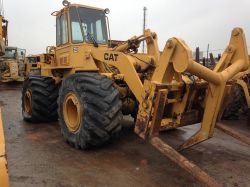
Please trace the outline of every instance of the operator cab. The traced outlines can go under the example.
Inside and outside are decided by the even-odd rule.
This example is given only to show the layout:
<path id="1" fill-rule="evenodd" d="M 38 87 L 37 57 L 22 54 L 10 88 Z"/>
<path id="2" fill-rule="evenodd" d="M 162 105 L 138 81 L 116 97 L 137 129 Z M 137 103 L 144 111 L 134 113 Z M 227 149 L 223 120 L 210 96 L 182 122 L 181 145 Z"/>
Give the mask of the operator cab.
<path id="1" fill-rule="evenodd" d="M 97 48 L 99 44 L 103 44 L 107 45 L 108 41 L 108 32 L 107 19 L 105 14 L 108 13 L 108 9 L 104 9 L 106 10 L 75 4 L 71 4 L 67 2 L 63 5 L 66 7 L 59 12 L 55 12 L 51 14 L 56 16 L 56 30 L 57 35 L 56 42 L 57 46 L 68 44 L 68 43 L 75 44 L 87 43 L 92 44 Z"/>
<path id="2" fill-rule="evenodd" d="M 25 57 L 25 53 L 26 53 L 25 49 L 21 49 L 14 47 L 6 47 L 5 50 L 5 54 L 6 55 L 2 56 L 2 58 L 7 60 L 8 59 L 22 61 L 24 61 Z"/>
<path id="3" fill-rule="evenodd" d="M 5 55 L 1 58 L 8 59 L 16 59 L 17 53 L 17 48 L 12 48 L 6 47 L 5 50 Z"/>

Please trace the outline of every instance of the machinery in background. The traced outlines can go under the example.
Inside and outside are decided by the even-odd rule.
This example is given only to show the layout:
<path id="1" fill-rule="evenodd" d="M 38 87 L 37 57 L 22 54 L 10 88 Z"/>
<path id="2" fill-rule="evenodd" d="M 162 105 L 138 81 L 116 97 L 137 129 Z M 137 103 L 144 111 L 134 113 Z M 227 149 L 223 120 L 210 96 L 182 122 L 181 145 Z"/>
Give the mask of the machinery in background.
<path id="1" fill-rule="evenodd" d="M 0 81 L 3 82 L 20 81 L 24 81 L 25 75 L 25 55 L 26 51 L 23 49 L 19 49 L 21 48 L 7 46 L 6 48 L 5 46 L 5 54 L 1 57 L 0 58 Z"/>
<path id="2" fill-rule="evenodd" d="M 35 55 L 28 55 L 25 59 L 25 75 L 26 77 L 32 75 L 37 75 L 35 76 L 41 75 L 41 71 L 42 67 L 46 66 L 46 62 L 47 62 L 51 55 L 50 52 L 46 51 L 48 52 L 46 53 Z M 46 48 L 48 49 L 51 47 Z"/>
<path id="3" fill-rule="evenodd" d="M 25 52 L 27 52 L 23 49 L 20 49 L 16 47 L 12 47 L 8 46 L 8 20 L 4 18 L 4 17 L 1 10 L 0 20 L 0 82 L 21 81 L 23 81 L 25 76 L 25 67 L 24 63 L 25 59 Z M 0 7 L 0 9 L 3 10 L 3 7 Z"/>

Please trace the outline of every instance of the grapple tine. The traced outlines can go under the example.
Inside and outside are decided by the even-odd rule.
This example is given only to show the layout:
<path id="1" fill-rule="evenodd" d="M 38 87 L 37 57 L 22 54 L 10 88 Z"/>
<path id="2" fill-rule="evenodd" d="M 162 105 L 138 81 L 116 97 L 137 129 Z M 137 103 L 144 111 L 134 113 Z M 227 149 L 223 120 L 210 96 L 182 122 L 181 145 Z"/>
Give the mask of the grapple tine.
<path id="1" fill-rule="evenodd" d="M 250 145 L 250 138 L 245 135 L 241 133 L 237 132 L 233 129 L 220 123 L 217 123 L 216 126 L 216 128 L 227 134 L 240 141 L 246 144 Z"/>
<path id="2" fill-rule="evenodd" d="M 207 186 L 212 187 L 222 187 L 223 185 L 215 180 L 214 178 L 210 176 L 196 165 L 183 156 L 175 150 L 170 146 L 162 141 L 160 138 L 156 137 L 152 137 L 150 140 L 150 143 L 157 149 L 172 161 L 174 162 L 180 167 L 184 169 L 192 175 L 201 182 Z"/>

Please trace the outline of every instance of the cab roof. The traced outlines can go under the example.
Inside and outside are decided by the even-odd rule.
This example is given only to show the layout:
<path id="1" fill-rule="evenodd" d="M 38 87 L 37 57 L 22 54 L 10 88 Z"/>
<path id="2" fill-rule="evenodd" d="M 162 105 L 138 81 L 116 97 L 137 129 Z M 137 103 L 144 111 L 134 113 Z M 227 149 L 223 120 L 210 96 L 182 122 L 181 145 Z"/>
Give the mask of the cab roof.
<path id="1" fill-rule="evenodd" d="M 96 7 L 88 6 L 89 5 L 75 4 L 70 4 L 69 7 L 78 7 L 76 8 L 82 7 L 92 9 L 104 11 L 104 9 Z"/>
<path id="2" fill-rule="evenodd" d="M 5 49 L 19 49 L 16 47 L 10 46 L 6 46 Z"/>
<path id="3" fill-rule="evenodd" d="M 57 16 L 66 11 L 68 11 L 68 9 L 72 7 L 80 8 L 83 7 L 81 8 L 86 8 L 95 10 L 104 11 L 104 9 L 90 6 L 86 5 L 78 4 L 70 4 L 69 6 L 65 6 L 65 7 L 58 11 L 53 12 L 57 14 L 53 14 L 56 16 Z"/>

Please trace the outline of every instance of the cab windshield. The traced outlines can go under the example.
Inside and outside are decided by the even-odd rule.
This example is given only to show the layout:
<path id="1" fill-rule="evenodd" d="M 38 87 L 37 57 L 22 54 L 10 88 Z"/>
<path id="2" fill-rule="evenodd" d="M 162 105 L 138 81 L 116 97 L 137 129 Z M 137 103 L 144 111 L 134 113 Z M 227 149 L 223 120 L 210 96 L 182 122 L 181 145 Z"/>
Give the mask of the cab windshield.
<path id="1" fill-rule="evenodd" d="M 5 58 L 12 59 L 16 59 L 17 53 L 17 49 L 13 49 L 7 48 L 5 50 L 5 55 L 2 57 Z"/>
<path id="2" fill-rule="evenodd" d="M 86 8 L 82 7 L 78 8 L 74 7 L 70 7 L 70 18 L 72 43 L 79 43 L 83 42 L 94 43 L 102 44 L 107 43 L 108 39 L 107 34 L 107 30 L 106 19 L 104 11 Z"/>
<path id="3" fill-rule="evenodd" d="M 38 62 L 38 58 L 36 57 L 27 57 L 28 64 L 29 63 L 34 63 Z"/>

